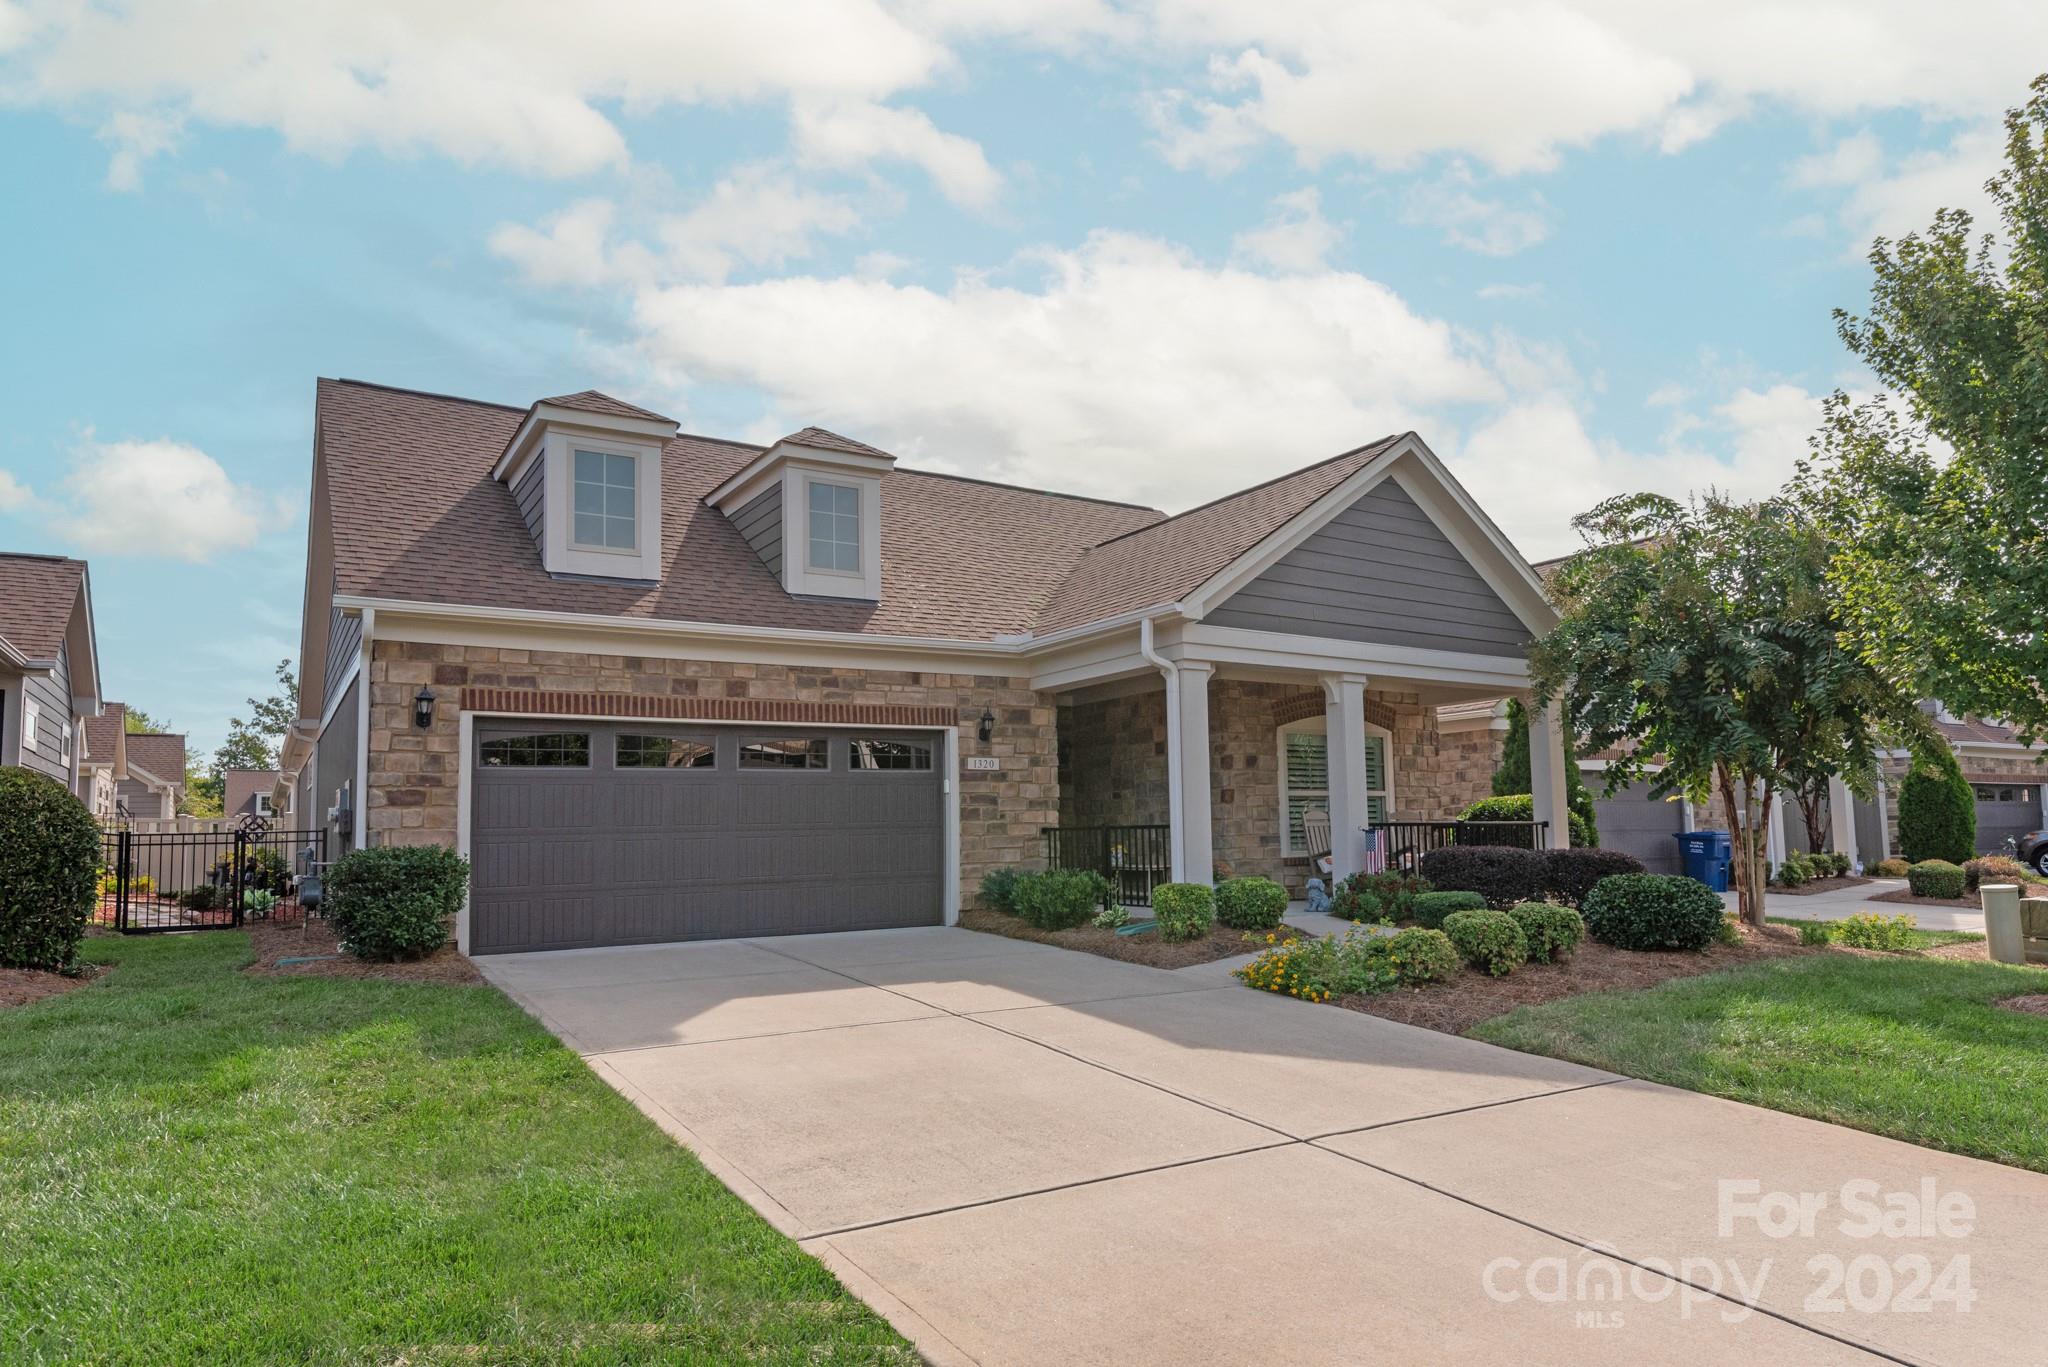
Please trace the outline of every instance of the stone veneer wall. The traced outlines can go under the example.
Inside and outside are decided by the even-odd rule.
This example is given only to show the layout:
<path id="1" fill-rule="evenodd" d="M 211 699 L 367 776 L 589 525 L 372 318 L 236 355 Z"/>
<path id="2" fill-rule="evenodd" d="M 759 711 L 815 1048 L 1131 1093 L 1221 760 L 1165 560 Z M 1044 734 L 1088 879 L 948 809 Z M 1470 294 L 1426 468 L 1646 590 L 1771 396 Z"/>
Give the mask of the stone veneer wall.
<path id="1" fill-rule="evenodd" d="M 1216 860 L 1237 876 L 1260 875 L 1280 880 L 1299 895 L 1306 875 L 1306 862 L 1281 855 L 1277 728 L 1283 708 L 1290 720 L 1321 709 L 1321 687 L 1218 678 L 1210 683 L 1212 841 Z M 1062 825 L 1165 824 L 1169 818 L 1164 687 L 1126 696 L 1060 707 L 1059 817 Z M 1368 701 L 1393 712 L 1394 816 L 1425 819 L 1453 814 L 1489 788 L 1493 766 L 1488 761 L 1475 781 L 1473 759 L 1440 746 L 1434 707 L 1424 707 L 1413 692 L 1368 690 Z"/>
<path id="2" fill-rule="evenodd" d="M 1051 696 L 1032 690 L 1025 679 L 999 676 L 750 664 L 377 640 L 369 664 L 371 699 L 366 820 L 369 844 L 455 844 L 457 823 L 459 692 L 462 687 L 523 689 L 667 699 L 742 699 L 771 704 L 837 704 L 942 707 L 956 715 L 962 756 L 993 756 L 1003 762 L 999 770 L 960 773 L 962 901 L 971 902 L 982 874 L 997 866 L 1043 867 L 1043 827 L 1057 822 L 1056 711 Z M 412 725 L 412 700 L 421 684 L 431 684 L 440 696 L 431 729 Z M 977 724 L 985 706 L 998 718 L 991 742 L 977 740 Z"/>

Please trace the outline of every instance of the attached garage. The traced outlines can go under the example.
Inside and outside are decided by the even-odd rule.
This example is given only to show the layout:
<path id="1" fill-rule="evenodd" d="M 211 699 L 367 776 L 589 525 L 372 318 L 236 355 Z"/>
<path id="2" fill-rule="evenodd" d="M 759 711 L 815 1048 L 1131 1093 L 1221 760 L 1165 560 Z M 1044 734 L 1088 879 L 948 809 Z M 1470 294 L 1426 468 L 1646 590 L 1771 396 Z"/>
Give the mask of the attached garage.
<path id="1" fill-rule="evenodd" d="M 1977 816 L 1976 852 L 1980 854 L 2003 853 L 2005 841 L 2044 828 L 2043 811 L 2039 785 L 2005 779 L 1981 779 L 1972 782 Z"/>
<path id="2" fill-rule="evenodd" d="M 1601 846 L 1634 854 L 1650 872 L 1676 874 L 1685 872 L 1678 843 L 1673 837 L 1684 830 L 1683 801 L 1651 797 L 1651 781 L 1639 781 L 1624 788 L 1611 797 L 1599 797 L 1599 775 L 1588 772 L 1587 779 L 1596 794 L 1595 808 Z"/>
<path id="3" fill-rule="evenodd" d="M 662 725 L 654 722 L 478 721 L 472 743 L 470 953 L 490 953 L 942 924 L 946 869 L 943 737 L 935 733 Z"/>

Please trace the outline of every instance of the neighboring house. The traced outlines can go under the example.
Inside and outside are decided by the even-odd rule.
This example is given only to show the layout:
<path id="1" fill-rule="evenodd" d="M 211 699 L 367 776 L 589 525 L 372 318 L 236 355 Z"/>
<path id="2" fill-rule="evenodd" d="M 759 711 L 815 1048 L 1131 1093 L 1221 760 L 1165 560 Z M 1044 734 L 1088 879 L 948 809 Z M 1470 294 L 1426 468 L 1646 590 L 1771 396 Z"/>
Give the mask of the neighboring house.
<path id="1" fill-rule="evenodd" d="M 1485 790 L 1485 780 L 1440 741 L 1439 707 L 1526 690 L 1525 645 L 1554 622 L 1535 573 L 1415 434 L 1389 437 L 1172 517 L 1147 508 L 903 468 L 889 453 L 813 426 L 765 446 L 679 434 L 673 420 L 588 390 L 516 408 L 343 380 L 318 385 L 300 684 L 303 717 L 285 738 L 282 778 L 307 822 L 328 825 L 330 858 L 356 844 L 443 843 L 474 861 L 459 942 L 471 953 L 950 922 L 990 869 L 1043 865 L 1048 836 L 1113 843 L 1163 876 L 1208 881 L 1216 867 L 1303 882 L 1303 812 L 1330 810 L 1340 874 L 1364 863 L 1368 822 L 1445 817 Z M 1564 840 L 1562 744 L 1554 724 L 1536 720 L 1537 811 L 1552 842 Z M 1265 451 L 1247 453 L 1247 471 L 1274 467 Z"/>
<path id="2" fill-rule="evenodd" d="M 116 785 L 117 815 L 132 820 L 173 818 L 184 795 L 186 736 L 173 734 L 137 733 L 125 735 L 126 772 Z"/>
<path id="3" fill-rule="evenodd" d="M 275 769 L 227 769 L 222 771 L 223 791 L 223 814 L 230 822 L 251 815 L 272 819 L 292 812 L 291 789 L 281 783 L 282 771 Z M 280 788 L 283 793 L 273 799 Z"/>
<path id="4" fill-rule="evenodd" d="M 78 793 L 84 722 L 101 711 L 100 686 L 88 569 L 84 561 L 55 556 L 0 552 L 0 765 L 15 765 L 45 774 Z"/>
<path id="5" fill-rule="evenodd" d="M 126 776 L 126 708 L 124 703 L 105 702 L 99 716 L 87 718 L 84 724 L 77 795 L 103 824 L 112 821 L 117 817 L 119 784 Z"/>

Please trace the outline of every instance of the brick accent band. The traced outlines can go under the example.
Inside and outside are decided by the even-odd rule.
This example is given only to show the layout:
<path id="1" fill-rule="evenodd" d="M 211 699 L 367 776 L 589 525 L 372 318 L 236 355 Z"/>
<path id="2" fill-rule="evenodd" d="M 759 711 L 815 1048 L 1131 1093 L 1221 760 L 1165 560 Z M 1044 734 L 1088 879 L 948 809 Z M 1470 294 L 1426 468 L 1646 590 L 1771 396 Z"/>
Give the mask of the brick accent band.
<path id="1" fill-rule="evenodd" d="M 953 708 L 923 705 L 792 701 L 763 699 L 690 697 L 519 689 L 465 686 L 460 699 L 463 710 L 538 715 L 619 717 L 685 721 L 757 722 L 791 724 L 842 724 L 905 727 L 953 727 L 961 723 L 961 715 Z"/>
<path id="2" fill-rule="evenodd" d="M 1279 726 L 1323 714 L 1326 709 L 1325 697 L 1319 692 L 1286 699 L 1274 705 L 1274 725 Z M 1391 733 L 1395 728 L 1396 713 L 1394 708 L 1383 702 L 1369 697 L 1364 700 L 1364 712 L 1366 721 Z"/>

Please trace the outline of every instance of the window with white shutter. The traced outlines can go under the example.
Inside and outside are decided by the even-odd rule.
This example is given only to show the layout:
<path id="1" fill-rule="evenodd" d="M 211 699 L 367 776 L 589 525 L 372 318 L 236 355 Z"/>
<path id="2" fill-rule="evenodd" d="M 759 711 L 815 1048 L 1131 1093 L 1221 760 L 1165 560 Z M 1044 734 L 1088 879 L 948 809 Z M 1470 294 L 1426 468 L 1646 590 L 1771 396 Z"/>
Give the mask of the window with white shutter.
<path id="1" fill-rule="evenodd" d="M 1303 836 L 1302 813 L 1310 808 L 1329 808 L 1329 771 L 1325 717 L 1315 716 L 1279 727 L 1279 772 L 1283 821 L 1283 854 L 1302 857 L 1308 853 Z M 1368 804 L 1368 822 L 1379 823 L 1388 818 L 1392 788 L 1389 734 L 1382 728 L 1368 724 L 1364 755 Z"/>

